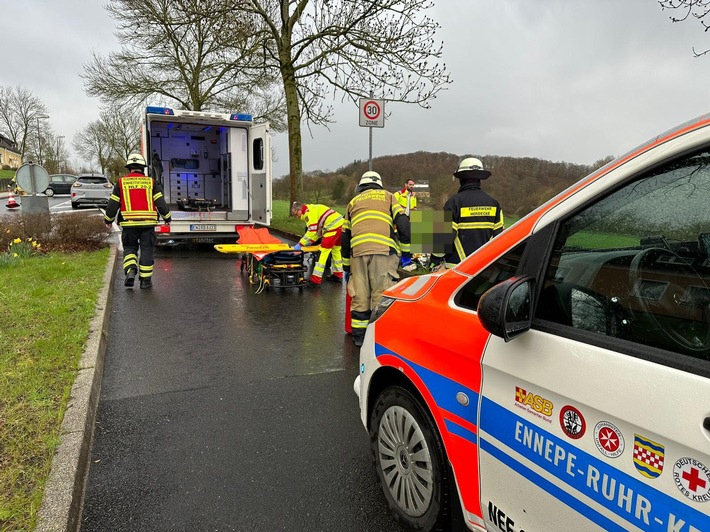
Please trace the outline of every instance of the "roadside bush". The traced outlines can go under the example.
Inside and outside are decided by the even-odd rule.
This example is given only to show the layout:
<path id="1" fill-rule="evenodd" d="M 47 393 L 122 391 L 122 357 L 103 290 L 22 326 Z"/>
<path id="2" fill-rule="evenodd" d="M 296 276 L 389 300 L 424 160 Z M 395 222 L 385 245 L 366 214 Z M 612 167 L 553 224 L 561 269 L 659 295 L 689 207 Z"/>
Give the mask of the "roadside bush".
<path id="1" fill-rule="evenodd" d="M 18 216 L 6 216 L 2 218 L 0 233 L 0 253 L 8 252 L 18 238 L 21 242 L 34 241 L 41 246 L 42 251 L 47 252 L 53 251 L 72 252 L 95 251 L 107 246 L 110 233 L 105 226 L 102 217 L 86 213 L 69 213 L 57 215 L 40 214 L 25 214 Z"/>
<path id="2" fill-rule="evenodd" d="M 52 224 L 53 228 L 51 239 L 47 244 L 48 249 L 68 252 L 91 251 L 99 250 L 107 246 L 107 240 L 111 233 L 106 227 L 103 217 L 86 213 L 72 213 L 70 214 L 54 215 Z"/>

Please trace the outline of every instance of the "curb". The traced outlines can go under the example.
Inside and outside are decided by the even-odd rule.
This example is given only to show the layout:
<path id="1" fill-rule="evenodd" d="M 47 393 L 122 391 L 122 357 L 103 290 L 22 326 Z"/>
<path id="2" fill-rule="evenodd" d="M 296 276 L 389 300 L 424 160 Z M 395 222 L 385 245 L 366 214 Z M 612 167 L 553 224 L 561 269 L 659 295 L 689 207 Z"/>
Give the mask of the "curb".
<path id="1" fill-rule="evenodd" d="M 113 275 L 116 269 L 118 255 L 117 246 L 112 243 L 103 280 L 103 287 L 97 299 L 95 314 L 90 323 L 88 338 L 78 368 L 78 372 L 72 388 L 60 432 L 60 443 L 55 453 L 39 511 L 35 532 L 74 532 L 79 530 L 83 500 L 89 468 L 89 463 L 104 364 L 110 304 L 112 297 Z"/>

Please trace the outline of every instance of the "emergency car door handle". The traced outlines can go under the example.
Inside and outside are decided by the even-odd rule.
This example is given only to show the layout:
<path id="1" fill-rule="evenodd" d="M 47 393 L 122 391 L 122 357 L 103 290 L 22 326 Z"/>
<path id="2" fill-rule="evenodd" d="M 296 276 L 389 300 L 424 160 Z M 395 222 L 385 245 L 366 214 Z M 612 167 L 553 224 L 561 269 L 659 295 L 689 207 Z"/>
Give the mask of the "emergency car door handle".
<path id="1" fill-rule="evenodd" d="M 706 430 L 710 431 L 710 417 L 707 417 L 704 419 L 703 426 Z"/>

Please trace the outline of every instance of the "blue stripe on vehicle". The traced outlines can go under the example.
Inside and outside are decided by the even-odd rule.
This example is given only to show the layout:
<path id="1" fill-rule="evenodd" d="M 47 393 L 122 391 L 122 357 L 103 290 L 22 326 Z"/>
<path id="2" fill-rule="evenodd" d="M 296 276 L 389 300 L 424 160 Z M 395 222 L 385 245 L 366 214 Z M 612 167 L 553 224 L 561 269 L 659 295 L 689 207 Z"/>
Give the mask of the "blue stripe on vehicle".
<path id="1" fill-rule="evenodd" d="M 510 456 L 510 452 L 497 447 L 495 443 L 486 438 L 489 434 L 513 451 L 535 464 L 580 494 L 587 497 L 633 525 L 647 531 L 660 532 L 675 530 L 685 532 L 710 530 L 710 515 L 705 515 L 686 504 L 656 489 L 640 479 L 633 477 L 534 424 L 483 396 L 481 407 L 481 430 L 487 434 L 479 435 L 481 451 L 486 451 L 519 474 L 531 480 L 540 488 L 594 522 L 608 519 L 578 499 L 578 494 L 571 490 L 558 487 L 542 478 L 529 468 Z M 632 461 L 633 446 L 629 446 L 618 460 Z M 620 530 L 624 529 L 613 524 L 613 529 Z M 665 470 L 663 474 L 671 475 L 672 471 Z"/>
<path id="2" fill-rule="evenodd" d="M 472 431 L 465 428 L 451 420 L 445 419 L 445 424 L 447 428 L 450 433 L 458 436 L 467 440 L 476 446 L 478 443 L 478 439 L 476 434 Z"/>
<path id="3" fill-rule="evenodd" d="M 477 425 L 476 411 L 479 398 L 479 394 L 473 390 L 459 383 L 441 375 L 385 348 L 382 345 L 375 343 L 375 356 L 388 355 L 393 356 L 407 363 L 424 383 L 426 387 L 433 397 L 437 407 L 461 418 L 475 426 Z M 465 393 L 469 400 L 467 407 L 460 404 L 456 397 L 459 392 Z M 459 425 L 461 430 L 470 431 Z M 467 438 L 475 443 L 475 439 Z"/>
<path id="4" fill-rule="evenodd" d="M 480 449 L 488 453 L 540 488 L 600 526 L 605 530 L 617 532 L 625 532 L 625 528 L 618 525 L 606 517 L 593 510 L 586 505 L 582 503 L 571 494 L 565 491 L 523 465 L 499 449 L 483 438 L 481 438 L 480 445 Z"/>

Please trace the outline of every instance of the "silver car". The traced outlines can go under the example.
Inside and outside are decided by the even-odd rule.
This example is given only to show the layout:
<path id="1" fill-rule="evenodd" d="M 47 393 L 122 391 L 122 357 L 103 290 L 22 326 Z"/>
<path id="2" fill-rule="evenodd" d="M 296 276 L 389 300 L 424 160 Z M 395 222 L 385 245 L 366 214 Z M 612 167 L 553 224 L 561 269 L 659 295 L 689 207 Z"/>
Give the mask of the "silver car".
<path id="1" fill-rule="evenodd" d="M 112 193 L 113 185 L 106 176 L 98 174 L 81 174 L 72 185 L 71 190 L 71 202 L 72 208 L 76 209 L 83 205 L 106 206 Z"/>

